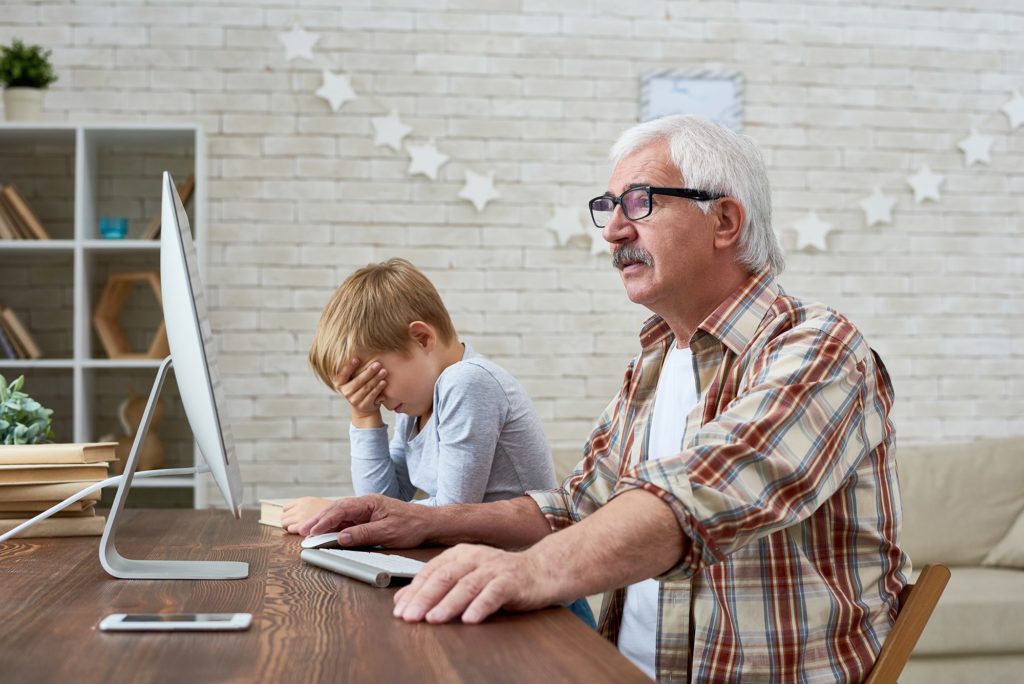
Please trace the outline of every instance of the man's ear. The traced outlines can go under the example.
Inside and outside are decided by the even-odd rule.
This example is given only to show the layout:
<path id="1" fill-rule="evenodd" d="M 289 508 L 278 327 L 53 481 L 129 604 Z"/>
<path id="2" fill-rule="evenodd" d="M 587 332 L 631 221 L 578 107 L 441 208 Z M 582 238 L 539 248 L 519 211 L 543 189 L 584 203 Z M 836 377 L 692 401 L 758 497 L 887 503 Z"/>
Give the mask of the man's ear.
<path id="1" fill-rule="evenodd" d="M 740 238 L 741 231 L 745 218 L 745 210 L 738 200 L 732 197 L 726 196 L 715 201 L 714 212 L 717 218 L 714 230 L 714 247 L 719 248 L 729 248 L 737 245 Z"/>
<path id="2" fill-rule="evenodd" d="M 409 324 L 408 330 L 410 337 L 414 343 L 425 351 L 432 351 L 437 341 L 437 333 L 430 324 L 417 320 Z"/>

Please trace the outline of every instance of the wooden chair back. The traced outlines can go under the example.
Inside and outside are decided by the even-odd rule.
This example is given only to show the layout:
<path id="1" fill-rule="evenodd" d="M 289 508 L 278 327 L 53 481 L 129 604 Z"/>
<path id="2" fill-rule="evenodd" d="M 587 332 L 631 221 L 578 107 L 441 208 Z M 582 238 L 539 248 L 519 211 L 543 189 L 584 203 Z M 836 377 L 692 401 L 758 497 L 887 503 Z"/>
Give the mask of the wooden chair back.
<path id="1" fill-rule="evenodd" d="M 903 670 L 918 640 L 943 592 L 950 577 L 950 571 L 945 565 L 925 565 L 916 583 L 906 585 L 900 595 L 900 605 L 897 618 L 865 683 L 866 684 L 894 684 Z"/>

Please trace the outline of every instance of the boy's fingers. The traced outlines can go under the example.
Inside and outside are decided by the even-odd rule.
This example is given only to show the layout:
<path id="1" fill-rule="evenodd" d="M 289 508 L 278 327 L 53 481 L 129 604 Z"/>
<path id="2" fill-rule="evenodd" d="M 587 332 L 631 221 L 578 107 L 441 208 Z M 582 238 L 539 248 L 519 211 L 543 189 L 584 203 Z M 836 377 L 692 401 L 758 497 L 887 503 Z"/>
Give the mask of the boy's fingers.
<path id="1" fill-rule="evenodd" d="M 370 406 L 375 395 L 379 393 L 384 387 L 385 381 L 382 379 L 373 383 L 367 384 L 351 395 L 348 399 L 353 406 L 365 408 Z"/>
<path id="2" fill-rule="evenodd" d="M 344 385 L 348 383 L 358 367 L 360 360 L 354 357 L 346 361 L 341 370 L 332 378 L 335 389 L 339 389 Z"/>
<path id="3" fill-rule="evenodd" d="M 375 369 L 374 364 L 370 364 L 359 373 L 341 386 L 342 393 L 347 397 L 356 392 L 383 371 L 378 365 Z"/>
<path id="4" fill-rule="evenodd" d="M 386 380 L 381 380 L 371 392 L 367 395 L 367 400 L 372 402 L 375 406 L 380 406 L 382 402 L 379 399 L 381 393 L 386 385 Z"/>

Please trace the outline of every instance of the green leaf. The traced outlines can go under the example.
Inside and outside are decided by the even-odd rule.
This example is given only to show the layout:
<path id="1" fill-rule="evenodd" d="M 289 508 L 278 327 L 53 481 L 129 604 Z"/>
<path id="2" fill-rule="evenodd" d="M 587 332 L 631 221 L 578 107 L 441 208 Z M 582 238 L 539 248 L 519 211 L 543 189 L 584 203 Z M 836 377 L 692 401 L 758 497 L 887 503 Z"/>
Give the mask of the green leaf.
<path id="1" fill-rule="evenodd" d="M 21 390 L 25 383 L 25 377 L 21 376 L 9 384 L 0 376 L 0 430 L 0 444 L 30 444 L 42 442 L 53 438 L 52 425 L 52 409 L 46 408 Z"/>

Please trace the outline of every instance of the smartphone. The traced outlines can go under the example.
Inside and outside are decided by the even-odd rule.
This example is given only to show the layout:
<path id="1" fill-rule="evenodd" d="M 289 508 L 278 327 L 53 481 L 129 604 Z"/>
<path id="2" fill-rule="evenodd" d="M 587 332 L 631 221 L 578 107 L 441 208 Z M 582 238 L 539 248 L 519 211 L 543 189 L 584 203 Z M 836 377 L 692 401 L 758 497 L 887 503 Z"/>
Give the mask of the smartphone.
<path id="1" fill-rule="evenodd" d="M 250 613 L 175 613 L 135 614 L 117 613 L 106 616 L 98 625 L 101 631 L 199 631 L 222 630 L 245 630 L 251 625 L 252 617 Z"/>

